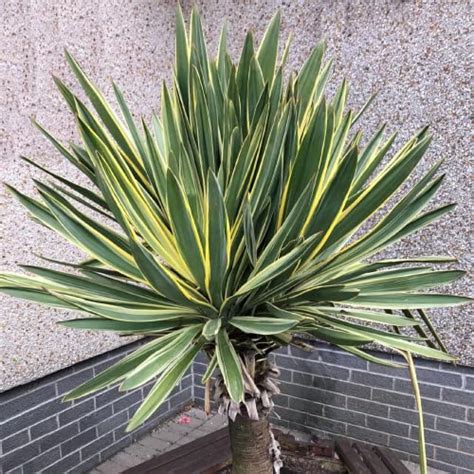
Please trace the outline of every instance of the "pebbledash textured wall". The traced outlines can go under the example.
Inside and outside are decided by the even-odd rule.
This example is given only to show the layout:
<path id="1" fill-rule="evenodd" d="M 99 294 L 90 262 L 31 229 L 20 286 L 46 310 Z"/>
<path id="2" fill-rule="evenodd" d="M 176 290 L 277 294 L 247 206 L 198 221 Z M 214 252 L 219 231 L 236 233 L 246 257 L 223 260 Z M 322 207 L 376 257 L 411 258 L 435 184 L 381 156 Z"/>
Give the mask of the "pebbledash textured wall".
<path id="1" fill-rule="evenodd" d="M 470 79 L 472 72 L 468 49 L 471 7 L 469 0 L 433 0 L 249 1 L 207 0 L 198 2 L 212 46 L 216 46 L 221 20 L 228 18 L 231 49 L 237 55 L 247 29 L 254 30 L 258 39 L 276 8 L 281 8 L 283 36 L 294 36 L 288 65 L 296 70 L 321 36 L 328 40 L 328 57 L 334 58 L 333 88 L 345 75 L 351 83 L 351 103 L 357 108 L 376 90 L 380 94 L 361 124 L 370 133 L 382 122 L 388 122 L 388 133 L 400 129 L 398 145 L 426 122 L 431 124 L 434 141 L 417 175 L 441 158 L 446 158 L 442 168 L 448 175 L 437 202 L 458 201 L 458 207 L 448 218 L 392 249 L 390 256 L 443 254 L 458 257 L 461 269 L 472 269 L 470 201 L 472 173 L 470 135 Z M 75 137 L 72 121 L 54 87 L 51 73 L 73 82 L 62 55 L 66 46 L 109 96 L 111 76 L 121 86 L 136 116 L 158 109 L 160 81 L 169 79 L 173 60 L 174 0 L 36 1 L 0 1 L 0 179 L 31 193 L 36 172 L 21 162 L 19 155 L 33 156 L 43 164 L 76 179 L 77 175 L 52 149 L 29 123 L 31 116 L 65 140 Z M 128 346 L 109 351 L 130 342 L 127 338 L 71 330 L 54 325 L 56 321 L 73 315 L 0 296 L 0 422 L 4 468 L 16 473 L 84 471 L 133 439 L 123 435 L 123 426 L 144 393 L 98 395 L 66 406 L 57 401 L 65 387 L 129 350 Z M 415 459 L 416 422 L 406 374 L 381 370 L 323 345 L 311 358 L 282 352 L 276 359 L 283 368 L 283 396 L 277 401 L 283 424 L 333 436 L 339 434 L 391 446 L 406 458 Z M 430 463 L 456 474 L 474 472 L 474 439 L 473 330 L 472 307 L 432 312 L 435 325 L 452 353 L 459 355 L 459 366 L 419 361 L 427 421 Z M 75 262 L 82 255 L 41 227 L 33 224 L 4 188 L 0 188 L 0 268 L 10 270 L 20 263 L 40 264 L 34 253 Z M 203 398 L 199 383 L 202 364 L 196 363 L 193 389 L 189 387 L 190 377 L 177 390 L 162 416 L 166 416 L 190 400 Z M 451 287 L 454 292 L 469 293 L 473 282 L 466 277 Z M 184 12 L 189 12 L 191 2 L 183 1 Z"/>
<path id="2" fill-rule="evenodd" d="M 222 20 L 228 18 L 231 50 L 237 55 L 247 29 L 254 30 L 258 39 L 276 9 L 281 8 L 283 37 L 294 36 L 288 67 L 297 69 L 317 41 L 324 37 L 328 44 L 328 54 L 335 62 L 332 85 L 336 86 L 345 75 L 351 83 L 351 103 L 359 107 L 376 90 L 379 96 L 361 125 L 371 133 L 383 120 L 388 123 L 388 133 L 400 129 L 399 144 L 427 122 L 432 125 L 433 143 L 417 173 L 421 174 L 434 162 L 445 157 L 446 182 L 438 197 L 438 202 L 458 201 L 457 209 L 442 221 L 394 248 L 391 256 L 443 254 L 459 257 L 460 267 L 469 270 L 472 250 L 468 234 L 472 223 L 469 210 L 472 174 L 469 135 L 470 96 L 468 40 L 470 13 L 469 0 L 409 1 L 394 0 L 298 1 L 249 1 L 207 0 L 198 1 L 210 42 L 215 47 Z M 73 82 L 65 63 L 62 48 L 67 47 L 82 63 L 95 81 L 109 94 L 111 76 L 122 87 L 133 112 L 149 117 L 151 110 L 159 107 L 160 81 L 170 78 L 174 51 L 174 0 L 50 1 L 2 0 L 0 11 L 0 179 L 30 193 L 33 189 L 32 180 L 39 175 L 20 160 L 19 155 L 31 156 L 52 169 L 64 172 L 74 179 L 77 175 L 34 128 L 28 119 L 33 116 L 48 129 L 66 140 L 74 136 L 73 122 L 53 84 L 51 73 Z M 126 341 L 115 336 L 74 331 L 56 326 L 55 321 L 70 316 L 66 313 L 1 296 L 0 322 L 2 334 L 1 390 L 31 380 L 122 344 Z M 0 269 L 9 270 L 21 263 L 39 264 L 40 260 L 32 253 L 76 262 L 80 254 L 52 233 L 28 220 L 20 205 L 1 186 L 0 191 Z M 471 365 L 473 324 L 468 307 L 433 312 L 435 325 L 452 353 L 459 355 L 461 364 Z M 466 277 L 451 287 L 453 291 L 469 293 L 471 281 Z M 184 12 L 189 12 L 191 2 L 183 1 Z"/>

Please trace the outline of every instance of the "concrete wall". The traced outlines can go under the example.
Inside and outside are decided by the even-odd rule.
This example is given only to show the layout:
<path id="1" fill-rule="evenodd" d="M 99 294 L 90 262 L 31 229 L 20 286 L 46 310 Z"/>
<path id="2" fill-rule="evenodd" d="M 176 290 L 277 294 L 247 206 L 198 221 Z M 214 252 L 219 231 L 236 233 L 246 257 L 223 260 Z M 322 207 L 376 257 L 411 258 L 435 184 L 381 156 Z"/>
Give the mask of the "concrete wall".
<path id="1" fill-rule="evenodd" d="M 443 169 L 449 175 L 437 202 L 459 201 L 458 209 L 441 222 L 394 249 L 392 255 L 440 253 L 459 257 L 461 268 L 470 269 L 471 249 L 469 241 L 470 157 L 469 130 L 470 96 L 468 48 L 469 2 L 463 0 L 417 1 L 413 0 L 305 1 L 207 1 L 199 1 L 209 39 L 215 45 L 221 20 L 228 17 L 232 50 L 236 53 L 241 46 L 245 32 L 252 27 L 258 38 L 277 6 L 283 11 L 283 35 L 293 34 L 293 46 L 289 62 L 291 68 L 297 68 L 321 36 L 328 40 L 329 54 L 335 61 L 335 86 L 345 74 L 352 84 L 352 103 L 359 106 L 376 90 L 380 91 L 379 97 L 362 124 L 371 132 L 379 122 L 388 121 L 390 131 L 401 129 L 399 143 L 424 124 L 431 122 L 434 142 L 418 174 L 443 156 L 446 160 Z M 73 126 L 50 77 L 53 72 L 70 82 L 62 51 L 65 46 L 72 51 L 106 92 L 110 92 L 109 77 L 113 77 L 124 90 L 134 113 L 147 115 L 159 105 L 159 81 L 169 77 L 173 54 L 173 21 L 175 1 L 156 0 L 54 1 L 2 0 L 0 11 L 0 180 L 9 182 L 27 192 L 32 190 L 31 178 L 39 175 L 19 161 L 19 154 L 36 157 L 41 162 L 74 178 L 75 174 L 30 125 L 28 117 L 33 116 L 64 139 L 74 136 Z M 46 374 L 122 344 L 124 339 L 55 327 L 54 322 L 69 315 L 1 296 L 2 369 L 1 390 Z M 0 268 L 13 269 L 17 263 L 39 264 L 32 251 L 53 258 L 76 260 L 80 255 L 50 233 L 27 220 L 24 212 L 2 188 L 0 194 Z M 471 364 L 473 324 L 467 308 L 434 312 L 434 320 L 449 349 L 460 356 L 462 364 Z M 453 286 L 453 290 L 467 292 L 471 285 L 467 278 Z M 189 12 L 190 2 L 184 1 L 184 9 Z"/>

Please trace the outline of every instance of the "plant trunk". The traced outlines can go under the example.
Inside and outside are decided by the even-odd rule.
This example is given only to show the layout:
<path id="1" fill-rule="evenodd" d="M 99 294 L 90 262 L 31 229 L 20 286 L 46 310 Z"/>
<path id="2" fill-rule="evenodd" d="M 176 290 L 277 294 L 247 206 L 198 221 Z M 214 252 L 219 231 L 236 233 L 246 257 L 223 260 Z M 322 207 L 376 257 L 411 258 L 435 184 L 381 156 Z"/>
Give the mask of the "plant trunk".
<path id="1" fill-rule="evenodd" d="M 259 420 L 252 420 L 244 415 L 237 415 L 234 422 L 229 418 L 229 431 L 231 444 L 232 458 L 232 470 L 233 474 L 273 474 L 273 468 L 270 450 L 271 441 L 268 417 L 262 414 Z"/>

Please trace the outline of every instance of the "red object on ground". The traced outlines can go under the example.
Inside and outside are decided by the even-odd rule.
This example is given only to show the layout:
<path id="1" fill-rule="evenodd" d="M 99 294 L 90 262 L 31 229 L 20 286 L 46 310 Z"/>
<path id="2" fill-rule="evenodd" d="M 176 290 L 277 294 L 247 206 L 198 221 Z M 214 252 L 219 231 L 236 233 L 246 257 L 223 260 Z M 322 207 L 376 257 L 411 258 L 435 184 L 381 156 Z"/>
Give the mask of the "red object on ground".
<path id="1" fill-rule="evenodd" d="M 191 417 L 187 415 L 184 414 L 180 416 L 180 417 L 177 421 L 177 423 L 182 425 L 186 425 L 191 423 Z"/>

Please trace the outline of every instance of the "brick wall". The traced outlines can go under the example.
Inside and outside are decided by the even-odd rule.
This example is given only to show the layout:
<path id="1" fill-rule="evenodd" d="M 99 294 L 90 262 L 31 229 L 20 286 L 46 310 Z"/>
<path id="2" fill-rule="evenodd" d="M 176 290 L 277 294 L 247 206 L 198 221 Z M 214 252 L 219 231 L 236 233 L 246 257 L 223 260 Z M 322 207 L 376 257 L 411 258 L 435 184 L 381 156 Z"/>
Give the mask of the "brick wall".
<path id="1" fill-rule="evenodd" d="M 171 416 L 193 399 L 192 374 L 186 376 L 161 408 L 147 423 L 131 434 L 125 433 L 125 428 L 129 420 L 150 389 L 152 384 L 126 394 L 119 392 L 116 388 L 106 389 L 72 402 L 64 403 L 60 400 L 66 392 L 103 370 L 138 346 L 137 342 L 86 361 L 38 380 L 0 394 L 0 422 L 1 458 L 0 473 L 29 474 L 43 473 L 62 474 L 66 472 L 85 473 L 150 430 L 161 421 Z"/>
<path id="2" fill-rule="evenodd" d="M 342 436 L 387 446 L 398 452 L 402 459 L 418 461 L 417 416 L 409 378 L 405 370 L 390 368 L 366 362 L 327 345 L 317 344 L 313 353 L 307 353 L 293 348 L 276 353 L 276 361 L 281 370 L 281 386 L 282 394 L 275 398 L 277 414 L 282 418 L 273 417 L 273 422 L 294 429 L 311 432 L 322 437 Z M 430 465 L 454 474 L 474 473 L 474 369 L 429 361 L 417 360 L 417 372 L 424 406 L 427 449 Z M 194 366 L 195 400 L 203 404 L 204 391 L 200 383 L 205 367 L 201 358 Z M 376 354 L 386 358 L 401 362 L 397 356 Z"/>
<path id="3" fill-rule="evenodd" d="M 141 343 L 134 343 L 25 385 L 0 394 L 1 473 L 28 474 L 41 472 L 62 474 L 66 472 L 84 473 L 136 439 L 194 399 L 199 404 L 203 403 L 204 391 L 200 381 L 206 367 L 202 355 L 194 364 L 192 373 L 188 374 L 156 415 L 132 435 L 125 433 L 125 425 L 152 385 L 124 394 L 113 387 L 71 403 L 61 403 L 62 395 L 81 382 L 104 369 Z M 276 397 L 278 418 L 274 416 L 273 421 L 287 427 L 310 432 L 323 437 L 343 436 L 392 447 L 404 459 L 417 461 L 417 420 L 410 383 L 405 371 L 383 367 L 360 360 L 328 345 L 318 344 L 312 354 L 293 349 L 280 351 L 274 356 L 281 370 L 281 395 Z M 474 369 L 418 360 L 417 365 L 424 405 L 428 456 L 430 465 L 455 474 L 474 473 Z M 399 360 L 396 356 L 381 355 L 390 359 Z"/>

